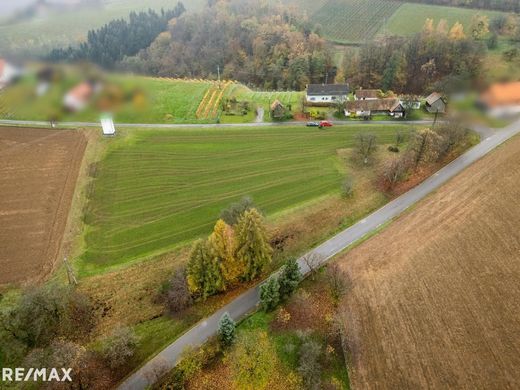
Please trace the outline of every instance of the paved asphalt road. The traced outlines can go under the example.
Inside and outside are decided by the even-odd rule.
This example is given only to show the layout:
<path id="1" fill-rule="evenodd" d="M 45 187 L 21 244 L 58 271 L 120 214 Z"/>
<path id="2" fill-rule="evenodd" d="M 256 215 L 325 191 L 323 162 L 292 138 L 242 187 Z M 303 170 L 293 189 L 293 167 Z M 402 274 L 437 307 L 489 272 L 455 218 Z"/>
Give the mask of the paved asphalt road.
<path id="1" fill-rule="evenodd" d="M 116 123 L 116 127 L 127 128 L 177 128 L 215 128 L 238 127 L 278 126 L 299 125 L 303 126 L 305 122 L 290 121 L 292 122 L 271 122 L 249 123 L 215 124 L 139 124 L 133 123 L 129 124 L 121 123 Z M 332 121 L 337 125 L 359 125 L 382 124 L 394 125 L 403 124 L 431 124 L 432 120 L 419 120 L 417 121 Z M 0 120 L 0 125 L 25 126 L 50 127 L 50 123 L 45 121 L 29 121 L 7 120 Z M 94 122 L 59 122 L 58 126 L 63 128 L 90 127 L 97 127 L 101 128 L 101 124 Z"/>
<path id="2" fill-rule="evenodd" d="M 480 132 L 485 138 L 477 145 L 439 171 L 419 185 L 352 226 L 317 247 L 308 254 L 316 254 L 323 263 L 379 227 L 398 216 L 408 208 L 429 194 L 470 165 L 513 136 L 520 132 L 520 120 L 505 128 L 497 131 L 485 129 Z M 131 375 L 120 385 L 119 389 L 132 390 L 143 389 L 155 382 L 158 376 L 174 366 L 183 350 L 189 346 L 198 346 L 202 344 L 210 337 L 216 334 L 220 317 L 227 311 L 235 320 L 240 319 L 255 310 L 259 301 L 259 286 L 249 290 L 215 313 L 197 324 Z M 301 257 L 299 262 L 302 273 L 306 274 L 310 271 Z"/>

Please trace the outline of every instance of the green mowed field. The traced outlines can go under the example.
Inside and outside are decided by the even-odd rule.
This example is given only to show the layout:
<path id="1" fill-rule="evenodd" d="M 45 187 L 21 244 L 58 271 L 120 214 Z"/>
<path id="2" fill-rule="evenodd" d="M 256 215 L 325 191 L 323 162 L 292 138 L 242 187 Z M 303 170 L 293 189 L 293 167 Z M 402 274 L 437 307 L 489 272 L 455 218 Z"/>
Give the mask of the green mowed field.
<path id="1" fill-rule="evenodd" d="M 330 40 L 339 43 L 361 43 L 369 41 L 380 31 L 389 19 L 401 6 L 401 2 L 390 0 L 330 0 L 311 16 L 312 21 L 321 25 L 323 35 Z"/>
<path id="2" fill-rule="evenodd" d="M 50 11 L 47 15 L 11 24 L 0 25 L 0 52 L 16 51 L 29 53 L 33 55 L 44 53 L 53 48 L 78 43 L 84 41 L 89 30 L 98 28 L 114 19 L 127 18 L 131 11 L 145 11 L 150 8 L 156 10 L 172 8 L 178 3 L 174 0 L 149 0 L 145 1 L 135 0 L 103 0 L 102 7 L 85 8 L 80 11 L 68 11 L 62 12 Z M 206 0 L 190 0 L 183 3 L 188 10 L 198 10 L 206 4 Z"/>
<path id="3" fill-rule="evenodd" d="M 106 156 L 99 164 L 85 220 L 89 226 L 86 238 L 86 250 L 80 262 L 80 271 L 83 275 L 96 273 L 150 255 L 161 253 L 208 233 L 224 208 L 244 196 L 251 196 L 267 217 L 288 208 L 328 195 L 340 193 L 340 186 L 345 174 L 342 164 L 336 153 L 337 149 L 352 147 L 356 141 L 355 136 L 363 130 L 377 133 L 380 143 L 389 143 L 402 125 L 384 126 L 363 126 L 334 127 L 325 131 L 303 126 L 282 127 L 184 130 L 136 130 L 110 140 Z"/>
<path id="4" fill-rule="evenodd" d="M 211 86 L 211 82 L 199 81 L 189 81 L 108 74 L 106 78 L 110 90 L 116 89 L 117 93 L 126 96 L 116 107 L 114 113 L 115 121 L 121 123 L 167 123 L 208 122 L 196 120 L 196 111 L 205 93 Z M 63 80 L 52 85 L 45 95 L 38 97 L 35 93 L 37 83 L 35 76 L 27 76 L 19 83 L 4 90 L 0 98 L 0 119 L 47 121 L 51 115 L 60 112 L 58 121 L 83 121 L 94 122 L 99 121 L 101 108 L 97 106 L 97 101 L 103 97 L 103 91 L 97 96 L 93 100 L 85 110 L 73 113 L 62 111 L 64 95 L 84 78 L 80 76 L 79 69 L 69 68 Z M 139 102 L 133 101 L 131 97 L 137 91 L 142 98 Z"/>
<path id="5" fill-rule="evenodd" d="M 491 19 L 504 13 L 495 11 L 491 11 L 472 9 L 430 5 L 422 4 L 414 4 L 408 3 L 402 5 L 393 15 L 389 20 L 386 28 L 389 33 L 397 35 L 412 35 L 421 31 L 424 25 L 425 21 L 429 18 L 434 20 L 434 27 L 442 19 L 447 20 L 450 29 L 458 21 L 464 26 L 464 30 L 467 35 L 470 34 L 470 29 L 473 17 L 477 14 L 486 15 Z"/>

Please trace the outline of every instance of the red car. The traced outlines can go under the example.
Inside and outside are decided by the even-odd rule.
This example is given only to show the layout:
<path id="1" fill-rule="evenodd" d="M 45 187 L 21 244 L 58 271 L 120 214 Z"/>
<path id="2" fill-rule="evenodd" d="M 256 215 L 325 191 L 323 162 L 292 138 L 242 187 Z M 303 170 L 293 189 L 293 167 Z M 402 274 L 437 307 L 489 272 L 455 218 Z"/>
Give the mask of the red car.
<path id="1" fill-rule="evenodd" d="M 319 123 L 319 127 L 321 128 L 322 127 L 332 127 L 333 125 L 330 121 L 324 120 Z"/>

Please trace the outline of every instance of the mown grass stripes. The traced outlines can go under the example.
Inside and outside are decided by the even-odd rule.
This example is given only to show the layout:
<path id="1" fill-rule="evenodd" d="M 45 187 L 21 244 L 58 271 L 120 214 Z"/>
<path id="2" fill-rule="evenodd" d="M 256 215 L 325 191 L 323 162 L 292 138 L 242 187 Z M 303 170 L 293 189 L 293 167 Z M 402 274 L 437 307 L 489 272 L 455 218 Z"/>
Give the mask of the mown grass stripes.
<path id="1" fill-rule="evenodd" d="M 136 130 L 121 138 L 111 141 L 106 156 L 98 165 L 98 172 L 88 209 L 89 228 L 86 238 L 87 249 L 81 265 L 91 273 L 101 272 L 106 268 L 168 249 L 208 233 L 224 207 L 246 195 L 252 196 L 263 212 L 269 215 L 328 194 L 339 193 L 342 174 L 338 169 L 337 149 L 352 147 L 355 143 L 355 135 L 361 131 L 376 132 L 381 142 L 390 142 L 398 126 L 360 126 L 336 127 L 326 130 L 302 127 L 247 128 L 180 130 Z"/>

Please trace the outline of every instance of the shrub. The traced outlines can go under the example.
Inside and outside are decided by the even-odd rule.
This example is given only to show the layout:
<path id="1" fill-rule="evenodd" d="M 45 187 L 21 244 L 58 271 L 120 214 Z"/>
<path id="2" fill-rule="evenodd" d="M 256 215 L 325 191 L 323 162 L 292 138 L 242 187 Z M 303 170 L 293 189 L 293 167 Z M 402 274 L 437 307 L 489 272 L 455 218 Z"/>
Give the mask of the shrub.
<path id="1" fill-rule="evenodd" d="M 321 385 L 321 369 L 320 358 L 322 353 L 320 344 L 313 340 L 305 340 L 300 348 L 299 355 L 299 364 L 297 370 L 299 372 L 303 379 L 304 388 L 309 390 L 320 389 Z"/>
<path id="2" fill-rule="evenodd" d="M 390 145 L 388 148 L 388 151 L 395 153 L 399 153 L 400 150 L 399 149 L 397 146 Z"/>
<path id="3" fill-rule="evenodd" d="M 93 308 L 88 297 L 78 292 L 71 287 L 55 284 L 28 289 L 22 295 L 17 304 L 1 313 L 0 320 L 5 330 L 16 339 L 31 348 L 36 347 L 46 346 L 56 337 L 76 338 L 90 332 L 95 322 Z"/>
<path id="4" fill-rule="evenodd" d="M 260 300 L 262 308 L 267 312 L 274 310 L 280 301 L 280 295 L 279 293 L 280 285 L 277 277 L 273 275 L 266 282 L 260 286 Z"/>
<path id="5" fill-rule="evenodd" d="M 219 340 L 222 346 L 229 346 L 234 342 L 236 334 L 236 324 L 227 311 L 221 318 L 219 322 L 218 333 Z"/>
<path id="6" fill-rule="evenodd" d="M 176 271 L 173 276 L 169 281 L 167 286 L 166 297 L 166 302 L 167 306 L 171 313 L 176 313 L 181 311 L 185 309 L 190 306 L 193 302 L 193 300 L 189 290 L 186 278 L 186 269 L 187 268 L 183 267 Z"/>
<path id="7" fill-rule="evenodd" d="M 127 327 L 119 327 L 112 332 L 111 335 L 102 340 L 102 356 L 110 367 L 114 370 L 123 366 L 127 363 L 129 359 L 133 357 L 138 344 L 138 339 L 134 331 Z"/>
<path id="8" fill-rule="evenodd" d="M 232 203 L 229 207 L 223 210 L 220 215 L 220 219 L 224 220 L 228 225 L 235 225 L 239 220 L 242 215 L 247 211 L 255 207 L 254 203 L 251 197 L 245 197 L 242 198 L 239 202 Z"/>
<path id="9" fill-rule="evenodd" d="M 343 182 L 341 190 L 342 196 L 345 198 L 350 198 L 353 196 L 354 192 L 354 181 L 352 177 L 348 175 Z"/>

